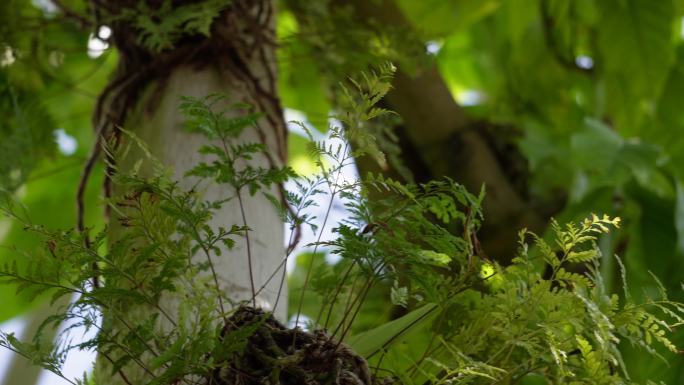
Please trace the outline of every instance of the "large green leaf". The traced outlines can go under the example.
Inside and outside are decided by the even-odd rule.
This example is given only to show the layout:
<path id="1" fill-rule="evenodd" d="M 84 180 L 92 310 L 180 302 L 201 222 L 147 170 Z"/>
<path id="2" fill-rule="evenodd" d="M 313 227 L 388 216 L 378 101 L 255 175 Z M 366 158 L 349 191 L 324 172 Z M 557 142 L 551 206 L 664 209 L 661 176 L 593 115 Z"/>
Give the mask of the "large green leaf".
<path id="1" fill-rule="evenodd" d="M 674 18 L 674 10 L 671 0 L 607 0 L 598 3 L 602 5 L 603 17 L 599 31 L 599 46 L 606 71 L 620 73 L 629 75 L 630 82 L 652 92 L 656 92 L 662 85 L 673 59 L 673 33 L 672 22 Z"/>
<path id="2" fill-rule="evenodd" d="M 671 70 L 662 93 L 656 107 L 654 116 L 650 120 L 646 121 L 640 135 L 645 139 L 651 142 L 656 143 L 663 147 L 672 160 L 672 166 L 679 175 L 684 175 L 684 135 L 681 134 L 684 129 L 684 109 L 682 109 L 682 100 L 684 100 L 684 45 L 680 44 L 677 50 L 677 59 Z"/>
<path id="3" fill-rule="evenodd" d="M 500 0 L 424 0 L 420 1 L 410 0 L 398 0 L 398 4 L 406 16 L 416 27 L 420 31 L 424 33 L 429 37 L 442 37 L 454 32 L 463 30 L 472 24 L 480 20 L 498 8 L 501 2 Z"/>
<path id="4" fill-rule="evenodd" d="M 607 100 L 609 109 L 615 114 L 621 129 L 627 128 L 632 130 L 637 127 L 643 116 L 652 109 L 652 104 L 659 95 L 672 63 L 674 49 L 673 32 L 674 8 L 671 0 L 608 0 L 599 2 L 603 16 L 598 29 L 598 46 L 601 60 L 600 67 L 605 73 L 607 83 Z"/>
<path id="5" fill-rule="evenodd" d="M 598 120 L 592 119 L 587 119 L 584 127 L 573 134 L 570 139 L 572 154 L 572 158 L 576 165 L 583 169 L 598 172 L 607 170 L 613 163 L 618 152 L 623 145 L 623 141 L 616 132 Z"/>
<path id="6" fill-rule="evenodd" d="M 509 0 L 504 3 L 501 10 L 505 16 L 502 22 L 509 35 L 508 38 L 516 44 L 523 42 L 525 34 L 535 23 L 539 17 L 539 2 L 535 0 Z"/>
<path id="7" fill-rule="evenodd" d="M 392 344 L 400 340 L 407 333 L 414 329 L 423 325 L 427 322 L 432 319 L 431 316 L 438 307 L 436 304 L 427 304 L 395 320 L 386 323 L 376 328 L 355 335 L 349 338 L 346 342 L 357 353 L 365 357 L 370 356 L 377 352 L 387 348 Z"/>

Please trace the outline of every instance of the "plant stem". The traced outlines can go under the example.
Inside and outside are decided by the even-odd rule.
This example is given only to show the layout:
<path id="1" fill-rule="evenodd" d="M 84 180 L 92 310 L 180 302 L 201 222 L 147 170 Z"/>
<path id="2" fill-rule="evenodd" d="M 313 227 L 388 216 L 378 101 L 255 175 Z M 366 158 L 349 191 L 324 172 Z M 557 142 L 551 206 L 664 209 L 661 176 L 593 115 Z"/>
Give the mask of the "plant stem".
<path id="1" fill-rule="evenodd" d="M 245 236 L 247 253 L 248 267 L 249 273 L 250 285 L 252 296 L 252 306 L 256 309 L 256 292 L 255 288 L 252 261 L 251 243 L 250 241 L 249 232 L 250 230 L 247 223 L 246 215 L 244 210 L 244 206 L 240 189 L 238 188 L 236 192 L 240 209 L 243 225 L 245 229 Z"/>

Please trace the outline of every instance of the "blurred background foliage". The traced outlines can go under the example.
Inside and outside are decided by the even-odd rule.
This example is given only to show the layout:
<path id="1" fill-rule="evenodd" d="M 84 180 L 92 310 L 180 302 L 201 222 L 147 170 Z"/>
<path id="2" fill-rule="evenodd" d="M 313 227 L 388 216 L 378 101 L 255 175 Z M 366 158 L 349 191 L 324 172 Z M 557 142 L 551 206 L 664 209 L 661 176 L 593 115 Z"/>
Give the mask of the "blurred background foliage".
<path id="1" fill-rule="evenodd" d="M 514 200 L 494 187 L 487 199 L 503 201 L 484 214 L 505 232 L 513 239 L 522 224 L 543 229 L 552 215 L 562 222 L 579 220 L 591 211 L 623 217 L 624 227 L 601 244 L 606 260 L 601 269 L 607 282 L 618 290 L 617 268 L 609 257 L 617 252 L 627 264 L 628 280 L 636 298 L 658 290 L 649 272 L 660 278 L 674 299 L 684 300 L 681 284 L 684 273 L 684 94 L 684 0 L 442 0 L 312 1 L 284 0 L 279 3 L 278 34 L 281 45 L 277 58 L 280 74 L 280 97 L 289 114 L 324 132 L 337 101 L 334 89 L 347 74 L 390 59 L 401 71 L 386 104 L 402 117 L 393 123 L 397 139 L 393 161 L 379 168 L 390 174 L 422 181 L 447 174 L 474 187 L 490 180 L 478 177 L 480 161 L 463 159 L 463 153 L 478 155 L 477 149 L 464 150 L 452 136 L 471 131 L 483 139 L 499 174 L 517 195 Z M 107 48 L 108 28 L 93 22 L 86 2 L 79 0 L 4 0 L 0 6 L 0 181 L 1 193 L 19 196 L 35 223 L 58 229 L 75 226 L 75 194 L 81 169 L 94 139 L 90 119 L 95 101 L 117 62 L 117 52 Z M 636 360 L 625 345 L 625 358 L 636 380 L 648 378 L 672 384 L 684 383 L 684 360 L 668 355 L 669 367 L 662 361 Z M 0 288 L 0 322 L 21 316 L 29 318 L 38 305 L 16 295 L 13 286 Z M 9 251 L 5 246 L 40 247 L 24 230 L 0 217 L 0 263 Z M 89 183 L 86 214 L 88 226 L 103 226 L 99 179 Z M 504 262 L 514 256 L 515 247 L 485 227 L 485 250 Z M 303 173 L 312 168 L 305 155 L 305 140 L 295 132 L 290 136 L 290 162 Z M 369 297 L 365 316 L 377 323 L 378 314 L 391 319 L 392 309 L 381 295 Z M 443 148 L 436 149 L 420 139 L 437 133 L 433 120 L 446 124 Z M 525 212 L 522 220 L 496 214 L 507 202 Z M 290 286 L 297 288 L 304 275 L 294 269 Z M 378 166 L 358 164 L 362 174 Z M 316 298 L 308 298 L 305 308 L 315 309 Z M 438 87 L 445 87 L 450 100 L 445 100 Z"/>

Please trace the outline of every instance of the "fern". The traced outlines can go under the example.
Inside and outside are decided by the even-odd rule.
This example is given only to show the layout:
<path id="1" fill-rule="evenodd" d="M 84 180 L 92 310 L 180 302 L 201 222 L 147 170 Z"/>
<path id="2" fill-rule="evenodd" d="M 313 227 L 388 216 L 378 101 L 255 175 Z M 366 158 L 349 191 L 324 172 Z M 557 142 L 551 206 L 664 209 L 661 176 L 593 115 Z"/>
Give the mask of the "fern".
<path id="1" fill-rule="evenodd" d="M 73 349 L 95 350 L 108 362 L 112 375 L 125 376 L 125 367 L 136 366 L 146 373 L 151 384 L 205 383 L 243 376 L 225 368 L 248 368 L 248 377 L 277 382 L 284 377 L 326 382 L 335 370 L 366 379 L 364 383 L 445 384 L 519 383 L 534 376 L 555 384 L 626 384 L 631 382 L 618 348 L 624 340 L 657 356 L 657 345 L 678 352 L 670 337 L 675 327 L 684 323 L 684 305 L 671 301 L 661 284 L 658 297 L 641 303 L 608 292 L 598 272 L 601 255 L 596 245 L 601 235 L 620 225 L 620 218 L 592 215 L 582 222 L 562 225 L 552 221 L 550 241 L 524 230 L 519 232 L 520 250 L 509 267 L 482 258 L 476 235 L 482 223 L 483 190 L 476 196 L 451 179 L 416 184 L 404 183 L 378 175 L 369 175 L 363 180 L 346 180 L 340 176 L 353 157 L 368 155 L 381 162 L 380 146 L 363 128 L 388 112 L 374 106 L 387 91 L 391 66 L 355 79 L 345 91 L 349 108 L 338 115 L 343 126 L 331 128 L 328 140 L 311 144 L 310 149 L 320 172 L 317 176 L 298 179 L 282 199 L 270 196 L 292 231 L 283 264 L 293 252 L 297 227 L 308 226 L 318 234 L 297 274 L 295 322 L 307 315 L 314 333 L 283 327 L 268 315 L 234 302 L 219 288 L 212 261 L 242 237 L 249 243 L 249 224 L 244 220 L 226 228 L 211 228 L 211 216 L 229 199 L 241 199 L 242 195 L 262 193 L 294 176 L 289 168 L 251 166 L 247 161 L 264 153 L 263 145 L 238 142 L 237 137 L 262 117 L 249 106 L 237 103 L 226 110 L 216 110 L 224 95 L 182 99 L 181 108 L 188 118 L 188 128 L 213 140 L 200 149 L 206 159 L 187 174 L 192 177 L 229 186 L 233 195 L 207 202 L 196 190 L 183 191 L 158 164 L 152 176 L 141 176 L 138 167 L 117 174 L 116 183 L 124 193 L 108 202 L 119 217 L 117 240 L 107 245 L 106 231 L 95 234 L 86 248 L 85 233 L 47 229 L 31 223 L 13 204 L 3 205 L 3 212 L 43 239 L 44 248 L 33 252 L 14 250 L 27 264 L 9 263 L 0 267 L 0 280 L 34 297 L 77 298 L 45 321 L 32 342 L 23 342 L 8 333 L 0 333 L 0 344 L 61 376 L 65 356 Z M 334 200 L 341 201 L 347 217 L 332 230 L 333 239 L 321 238 Z M 311 366 L 304 345 L 332 351 L 330 360 Z M 70 325 L 54 344 L 41 338 L 43 331 L 69 321 Z M 71 345 L 71 333 L 79 326 L 98 330 L 94 337 Z M 402 315 L 395 320 L 369 306 L 393 303 Z M 325 218 L 317 218 L 311 211 L 323 195 L 329 199 Z M 184 299 L 170 309 L 161 305 L 166 295 Z M 323 253 L 336 254 L 341 260 L 334 265 L 323 261 Z M 343 342 L 365 354 L 372 369 Z M 86 379 L 68 379 L 73 384 L 87 384 Z M 549 274 L 542 273 L 541 263 L 551 268 Z M 93 285 L 93 276 L 98 276 L 103 285 Z M 254 296 L 264 289 L 252 287 Z M 379 190 L 381 197 L 368 198 Z"/>
<path id="2" fill-rule="evenodd" d="M 210 29 L 213 21 L 223 9 L 227 7 L 227 2 L 223 0 L 214 0 L 174 6 L 170 0 L 164 0 L 159 7 L 152 8 L 145 2 L 138 2 L 136 7 L 125 8 L 112 17 L 113 21 L 125 21 L 138 30 L 137 37 L 137 43 L 153 52 L 160 52 L 172 48 L 181 37 L 200 34 L 206 36 L 210 36 Z"/>

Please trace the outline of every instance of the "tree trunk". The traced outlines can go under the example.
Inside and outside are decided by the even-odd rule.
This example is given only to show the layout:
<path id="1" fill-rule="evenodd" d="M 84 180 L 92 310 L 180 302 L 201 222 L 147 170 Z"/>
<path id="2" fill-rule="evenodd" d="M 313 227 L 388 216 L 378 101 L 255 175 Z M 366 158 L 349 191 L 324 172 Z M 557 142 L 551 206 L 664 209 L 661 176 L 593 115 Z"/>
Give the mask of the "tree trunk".
<path id="1" fill-rule="evenodd" d="M 402 159 L 413 173 L 417 183 L 449 177 L 464 185 L 473 193 L 477 193 L 484 185 L 487 193 L 483 205 L 485 220 L 479 235 L 484 254 L 503 262 L 508 262 L 514 257 L 518 246 L 517 231 L 524 227 L 536 232 L 542 232 L 551 214 L 559 207 L 558 202 L 544 202 L 543 208 L 535 204 L 527 192 L 528 181 L 526 180 L 527 166 L 524 159 L 510 139 L 495 137 L 501 133 L 496 125 L 472 119 L 454 99 L 434 62 L 411 75 L 399 68 L 393 82 L 393 88 L 384 101 L 390 109 L 398 113 L 403 118 L 403 124 L 395 129 L 401 139 Z M 361 21 L 374 22 L 393 28 L 406 29 L 412 28 L 393 0 L 384 0 L 373 2 L 362 0 L 340 0 L 337 5 L 352 5 Z M 366 162 L 359 165 L 362 173 L 373 170 L 375 166 Z"/>
<path id="2" fill-rule="evenodd" d="M 228 97 L 225 104 L 214 106 L 220 110 L 235 102 L 249 103 L 265 115 L 254 128 L 246 129 L 239 140 L 243 142 L 262 143 L 268 147 L 268 155 L 253 157 L 252 166 L 259 167 L 282 166 L 286 156 L 285 127 L 275 85 L 275 45 L 265 37 L 272 37 L 275 11 L 273 1 L 235 1 L 214 20 L 211 36 L 202 41 L 182 42 L 171 51 L 147 59 L 164 67 L 148 70 L 141 59 L 126 52 L 132 43 L 126 26 L 113 27 L 115 40 L 123 56 L 116 79 L 138 79 L 142 76 L 153 75 L 137 84 L 137 89 L 121 89 L 102 96 L 104 109 L 117 111 L 124 127 L 144 140 L 155 157 L 172 169 L 181 189 L 190 191 L 197 180 L 182 176 L 201 160 L 197 149 L 208 141 L 199 135 L 184 132 L 184 119 L 178 108 L 181 96 L 203 97 L 213 93 L 225 93 Z M 234 301 L 252 300 L 253 287 L 258 290 L 279 267 L 285 255 L 284 226 L 274 206 L 261 194 L 242 194 L 242 202 L 247 224 L 250 229 L 251 267 L 248 259 L 246 239 L 241 237 L 232 250 L 222 250 L 221 257 L 215 259 L 214 263 L 221 289 Z M 285 320 L 287 307 L 285 287 L 280 291 L 281 276 L 280 272 L 256 298 L 257 306 L 274 311 L 278 319 Z M 240 207 L 237 199 L 232 199 L 221 208 L 210 223 L 213 228 L 243 225 Z M 112 375 L 110 362 L 98 356 L 95 375 L 97 385 L 126 384 L 121 375 Z M 235 195 L 226 185 L 209 184 L 203 193 L 208 201 Z M 128 381 L 135 385 L 147 384 L 150 379 L 140 368 L 130 364 L 123 371 Z M 123 317 L 149 316 L 153 308 L 130 309 Z M 159 306 L 173 310 L 180 298 L 164 298 Z M 117 235 L 116 220 L 112 220 L 111 239 L 116 240 Z M 121 170 L 129 169 L 134 160 L 118 165 Z M 270 193 L 279 196 L 275 186 Z"/>

